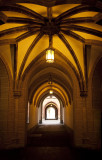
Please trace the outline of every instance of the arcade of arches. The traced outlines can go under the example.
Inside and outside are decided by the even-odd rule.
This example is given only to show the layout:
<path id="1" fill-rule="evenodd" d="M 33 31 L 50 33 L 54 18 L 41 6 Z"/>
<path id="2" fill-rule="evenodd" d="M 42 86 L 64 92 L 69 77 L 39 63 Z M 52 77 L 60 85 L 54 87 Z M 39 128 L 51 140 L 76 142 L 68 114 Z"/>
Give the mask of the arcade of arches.
<path id="1" fill-rule="evenodd" d="M 41 0 L 36 1 L 29 0 L 29 4 L 24 0 L 19 0 L 18 4 L 16 0 L 10 0 L 14 3 L 4 3 L 6 0 L 1 0 L 0 9 L 0 149 L 25 147 L 27 140 L 27 133 L 38 124 L 43 124 L 49 121 L 56 121 L 65 125 L 72 130 L 74 138 L 74 145 L 77 147 L 90 148 L 94 149 L 101 148 L 101 140 L 102 128 L 101 124 L 102 118 L 102 46 L 102 5 L 101 1 L 94 0 L 93 4 L 88 1 L 78 1 L 79 3 L 73 0 L 73 4 L 71 1 L 67 0 L 64 5 L 64 1 L 58 0 L 47 1 Z M 50 34 L 52 37 L 52 45 L 55 55 L 54 63 L 46 63 L 46 51 L 49 45 L 49 40 Z M 51 94 L 49 93 L 50 89 L 54 92 Z"/>

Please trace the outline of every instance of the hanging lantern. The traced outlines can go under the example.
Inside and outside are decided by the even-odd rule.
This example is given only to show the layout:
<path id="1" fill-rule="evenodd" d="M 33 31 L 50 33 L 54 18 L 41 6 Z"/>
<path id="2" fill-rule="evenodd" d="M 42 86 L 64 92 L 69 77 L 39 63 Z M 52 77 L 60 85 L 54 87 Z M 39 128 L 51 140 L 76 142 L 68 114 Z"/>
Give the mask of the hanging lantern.
<path id="1" fill-rule="evenodd" d="M 54 61 L 54 50 L 50 48 L 46 51 L 46 62 L 51 63 L 55 62 Z"/>
<path id="2" fill-rule="evenodd" d="M 49 93 L 52 94 L 53 94 L 53 90 L 50 90 Z"/>

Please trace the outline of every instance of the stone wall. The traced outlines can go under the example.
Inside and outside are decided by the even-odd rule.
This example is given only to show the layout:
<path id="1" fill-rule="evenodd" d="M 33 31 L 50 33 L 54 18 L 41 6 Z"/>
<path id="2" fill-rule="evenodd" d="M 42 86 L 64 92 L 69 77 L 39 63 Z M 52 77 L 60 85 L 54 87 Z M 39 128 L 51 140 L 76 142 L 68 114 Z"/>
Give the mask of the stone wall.
<path id="1" fill-rule="evenodd" d="M 0 58 L 0 148 L 3 148 L 5 145 L 7 141 L 8 127 L 8 115 L 9 99 L 9 81 L 7 72 L 5 66 Z"/>

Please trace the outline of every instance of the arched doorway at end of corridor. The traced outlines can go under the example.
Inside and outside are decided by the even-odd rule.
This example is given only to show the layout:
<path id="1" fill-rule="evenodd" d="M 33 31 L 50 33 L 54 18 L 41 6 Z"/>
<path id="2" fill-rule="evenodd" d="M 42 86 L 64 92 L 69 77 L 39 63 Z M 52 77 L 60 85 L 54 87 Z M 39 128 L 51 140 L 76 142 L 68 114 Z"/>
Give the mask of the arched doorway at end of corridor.
<path id="1" fill-rule="evenodd" d="M 42 124 L 58 124 L 63 123 L 63 105 L 62 101 L 55 96 L 54 95 L 52 96 L 48 96 L 42 100 L 41 104 L 40 102 L 41 105 L 39 107 L 39 123 Z"/>
<path id="2" fill-rule="evenodd" d="M 45 109 L 45 120 L 58 120 L 58 108 L 55 106 L 51 104 L 52 105 L 48 105 Z"/>

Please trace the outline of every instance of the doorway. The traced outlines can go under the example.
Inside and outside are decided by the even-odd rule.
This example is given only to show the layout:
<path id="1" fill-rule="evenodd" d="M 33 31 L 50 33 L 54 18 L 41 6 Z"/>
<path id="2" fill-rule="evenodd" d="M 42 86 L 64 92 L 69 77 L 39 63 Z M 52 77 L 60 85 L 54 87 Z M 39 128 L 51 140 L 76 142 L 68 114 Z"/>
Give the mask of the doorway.
<path id="1" fill-rule="evenodd" d="M 54 96 L 48 96 L 43 99 L 41 104 L 39 108 L 38 115 L 39 113 L 39 123 L 42 124 L 40 123 L 45 124 L 58 124 L 62 123 L 63 113 L 63 106 L 60 99 L 59 100 L 56 96 L 52 95 Z"/>
<path id="2" fill-rule="evenodd" d="M 58 118 L 58 111 L 57 107 L 51 105 L 50 107 L 50 105 L 46 107 L 45 112 L 45 120 L 57 120 Z"/>

